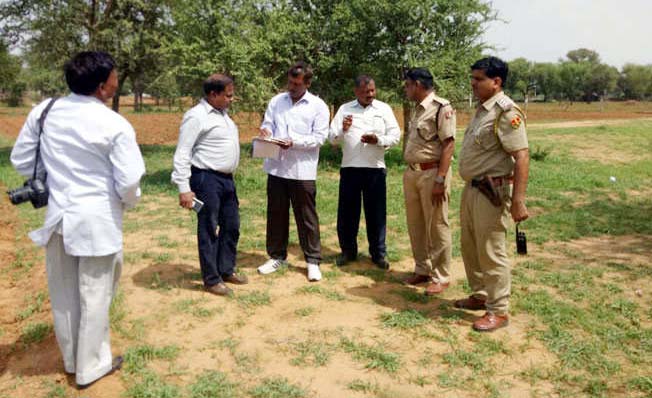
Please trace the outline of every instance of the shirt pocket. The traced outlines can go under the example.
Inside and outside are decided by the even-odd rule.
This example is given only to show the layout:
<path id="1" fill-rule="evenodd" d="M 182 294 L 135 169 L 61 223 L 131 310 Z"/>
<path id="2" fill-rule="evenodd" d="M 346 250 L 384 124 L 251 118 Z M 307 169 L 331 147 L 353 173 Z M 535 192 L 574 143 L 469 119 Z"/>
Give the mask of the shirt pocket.
<path id="1" fill-rule="evenodd" d="M 418 122 L 416 129 L 419 137 L 423 140 L 427 142 L 435 140 L 437 137 L 437 130 L 433 120 L 428 119 L 428 120 Z"/>
<path id="2" fill-rule="evenodd" d="M 482 126 L 474 135 L 475 144 L 485 150 L 492 150 L 496 148 L 498 144 L 498 139 L 494 132 L 493 124 L 491 124 Z"/>
<path id="3" fill-rule="evenodd" d="M 288 115 L 288 134 L 308 135 L 312 134 L 312 120 L 311 115 L 295 113 Z"/>

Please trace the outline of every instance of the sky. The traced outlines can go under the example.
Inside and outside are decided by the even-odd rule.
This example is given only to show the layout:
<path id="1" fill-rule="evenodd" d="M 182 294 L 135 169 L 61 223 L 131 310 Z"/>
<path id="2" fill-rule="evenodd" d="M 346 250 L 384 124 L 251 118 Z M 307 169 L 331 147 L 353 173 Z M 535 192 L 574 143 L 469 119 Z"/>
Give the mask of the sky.
<path id="1" fill-rule="evenodd" d="M 579 48 L 587 48 L 597 51 L 603 62 L 621 68 L 625 63 L 652 64 L 652 0 L 488 0 L 504 22 L 498 21 L 491 23 L 484 36 L 485 42 L 496 48 L 496 55 L 508 61 L 520 57 L 539 62 L 555 62 L 564 57 L 568 51 Z"/>

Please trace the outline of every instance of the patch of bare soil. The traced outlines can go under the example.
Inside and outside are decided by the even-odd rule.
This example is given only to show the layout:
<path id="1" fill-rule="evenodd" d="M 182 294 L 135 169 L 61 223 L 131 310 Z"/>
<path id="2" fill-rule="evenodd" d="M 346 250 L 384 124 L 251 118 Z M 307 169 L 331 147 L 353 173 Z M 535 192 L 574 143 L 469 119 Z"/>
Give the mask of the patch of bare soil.
<path id="1" fill-rule="evenodd" d="M 469 386 L 454 390 L 438 387 L 439 378 L 447 374 L 452 380 L 472 377 L 469 367 L 450 366 L 444 359 L 446 354 L 473 350 L 476 337 L 470 331 L 471 322 L 481 313 L 452 309 L 452 300 L 463 296 L 464 269 L 459 257 L 453 261 L 452 286 L 440 297 L 421 301 L 422 288 L 406 287 L 398 282 L 412 272 L 413 263 L 409 258 L 394 264 L 388 274 L 379 273 L 367 258 L 340 269 L 329 263 L 323 264 L 324 281 L 309 284 L 299 247 L 290 246 L 289 267 L 286 271 L 267 276 L 256 275 L 256 267 L 265 261 L 265 253 L 259 250 L 241 250 L 238 256 L 238 268 L 250 277 L 249 285 L 234 286 L 235 298 L 216 297 L 202 290 L 194 235 L 185 228 L 144 228 L 125 234 L 125 262 L 121 282 L 126 316 L 121 325 L 127 330 L 141 330 L 135 337 L 112 331 L 113 353 L 123 353 L 130 347 L 147 344 L 157 347 L 173 345 L 179 348 L 179 357 L 172 361 L 157 360 L 148 365 L 167 382 L 188 387 L 203 370 L 221 370 L 244 391 L 255 386 L 265 378 L 283 377 L 307 390 L 310 397 L 362 397 L 370 395 L 350 390 L 349 385 L 354 382 L 365 382 L 392 397 L 478 397 L 479 391 Z M 107 377 L 82 394 L 74 389 L 74 380 L 64 375 L 59 352 L 52 334 L 39 344 L 23 348 L 19 340 L 19 328 L 3 310 L 2 363 L 0 374 L 0 393 L 18 397 L 42 396 L 56 385 L 64 386 L 69 395 L 108 398 L 120 398 L 130 382 L 122 373 Z M 486 337 L 500 342 L 509 353 L 498 353 L 486 359 L 486 366 L 494 370 L 491 378 L 503 396 L 517 397 L 554 394 L 554 386 L 542 379 L 533 387 L 519 374 L 529 369 L 549 369 L 558 359 L 530 335 L 532 319 L 523 313 L 512 317 L 510 326 Z M 530 257 L 567 262 L 573 252 L 592 261 L 614 261 L 641 264 L 649 261 L 652 250 L 652 236 L 628 236 L 619 238 L 605 237 L 533 247 Z M 35 264 L 32 277 L 10 284 L 7 277 L 1 278 L 0 305 L 14 314 L 24 305 L 23 297 L 30 289 L 41 290 L 45 285 L 42 266 Z M 395 373 L 367 367 L 369 360 L 357 360 L 342 347 L 345 340 L 399 355 L 399 367 Z M 407 309 L 417 309 L 429 319 L 424 327 L 404 330 L 385 327 L 381 320 L 382 315 Z M 5 203 L 0 208 L 2 258 L 11 259 L 15 215 L 8 216 L 13 209 Z M 143 211 L 128 213 L 127 218 L 145 222 L 166 206 L 168 201 L 156 198 L 143 203 Z M 322 366 L 315 364 L 311 356 L 300 356 L 305 347 L 319 347 L 327 358 Z M 44 309 L 37 317 L 51 323 L 49 312 Z M 516 257 L 515 263 L 528 260 Z"/>
<path id="2" fill-rule="evenodd" d="M 18 226 L 17 209 L 11 205 L 5 195 L 0 195 L 0 309 L 0 382 L 0 393 L 6 393 L 13 397 L 31 397 L 33 388 L 39 388 L 44 379 L 59 382 L 65 378 L 59 352 L 52 332 L 41 343 L 26 345 L 21 336 L 28 325 L 38 323 L 51 323 L 49 301 L 44 303 L 40 310 L 22 320 L 19 315 L 20 311 L 25 309 L 28 304 L 27 300 L 34 297 L 40 292 L 47 291 L 45 268 L 42 262 L 32 258 L 32 251 L 28 249 L 32 243 L 25 237 L 16 237 L 16 231 Z M 29 261 L 35 261 L 30 270 L 23 269 Z M 11 392 L 3 390 L 15 385 Z M 4 186 L 0 186 L 0 193 L 6 190 Z"/>

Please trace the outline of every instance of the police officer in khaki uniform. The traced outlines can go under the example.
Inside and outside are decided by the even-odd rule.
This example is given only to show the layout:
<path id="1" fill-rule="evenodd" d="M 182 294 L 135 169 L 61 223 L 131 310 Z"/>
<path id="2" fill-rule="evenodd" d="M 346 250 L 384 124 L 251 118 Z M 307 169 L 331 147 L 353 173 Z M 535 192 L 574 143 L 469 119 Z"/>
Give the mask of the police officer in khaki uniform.
<path id="1" fill-rule="evenodd" d="M 456 121 L 455 112 L 449 101 L 435 95 L 433 89 L 433 77 L 427 69 L 413 68 L 406 73 L 405 86 L 406 97 L 417 104 L 409 124 L 404 144 L 404 159 L 407 165 L 403 178 L 407 223 L 415 265 L 415 273 L 404 282 L 413 285 L 430 282 L 425 291 L 426 295 L 435 295 L 441 293 L 449 286 L 452 240 L 448 217 L 448 211 L 451 181 L 451 161 L 454 150 L 454 141 Z"/>
<path id="2" fill-rule="evenodd" d="M 529 167 L 529 155 L 524 113 L 501 91 L 508 74 L 508 65 L 498 58 L 488 57 L 473 63 L 471 81 L 474 94 L 479 100 L 480 104 L 465 133 L 459 163 L 460 176 L 466 183 L 462 194 L 460 215 L 461 223 L 461 243 L 462 255 L 469 284 L 473 292 L 471 296 L 455 302 L 455 307 L 473 310 L 486 310 L 486 314 L 473 323 L 473 329 L 480 331 L 492 331 L 508 324 L 508 308 L 511 284 L 510 264 L 505 247 L 506 232 L 511 218 L 517 223 L 528 218 L 525 198 Z"/>

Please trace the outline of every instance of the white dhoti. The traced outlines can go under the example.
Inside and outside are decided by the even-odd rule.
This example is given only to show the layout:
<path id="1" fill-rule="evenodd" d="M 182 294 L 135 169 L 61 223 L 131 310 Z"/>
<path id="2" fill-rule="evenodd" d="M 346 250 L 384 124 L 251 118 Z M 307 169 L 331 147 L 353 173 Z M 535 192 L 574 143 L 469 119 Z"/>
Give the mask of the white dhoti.
<path id="1" fill-rule="evenodd" d="M 112 355 L 110 344 L 109 308 L 116 290 L 122 267 L 122 251 L 110 255 L 93 257 L 79 256 L 71 256 L 65 253 L 63 239 L 59 233 L 53 233 L 46 247 L 46 258 L 48 285 L 54 321 L 54 329 L 67 373 L 76 374 L 76 383 L 81 385 L 91 383 L 109 372 L 112 367 Z"/>

